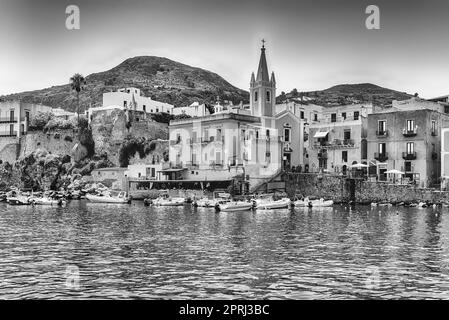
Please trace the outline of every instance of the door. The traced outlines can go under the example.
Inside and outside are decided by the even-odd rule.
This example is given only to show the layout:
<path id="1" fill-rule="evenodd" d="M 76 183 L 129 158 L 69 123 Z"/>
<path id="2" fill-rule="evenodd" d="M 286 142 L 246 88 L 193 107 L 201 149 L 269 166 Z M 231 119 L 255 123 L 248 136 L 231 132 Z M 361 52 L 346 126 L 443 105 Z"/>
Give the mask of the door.
<path id="1" fill-rule="evenodd" d="M 283 164 L 284 170 L 289 170 L 291 167 L 291 154 L 289 153 L 285 153 L 283 157 Z"/>

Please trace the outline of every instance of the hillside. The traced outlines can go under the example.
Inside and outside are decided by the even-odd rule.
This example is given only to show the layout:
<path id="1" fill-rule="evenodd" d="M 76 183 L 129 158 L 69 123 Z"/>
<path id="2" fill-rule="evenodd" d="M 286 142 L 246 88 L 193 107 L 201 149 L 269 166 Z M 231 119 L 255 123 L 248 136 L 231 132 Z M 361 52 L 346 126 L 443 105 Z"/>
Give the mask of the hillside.
<path id="1" fill-rule="evenodd" d="M 302 95 L 304 101 L 306 100 L 324 106 L 332 106 L 366 102 L 373 102 L 374 105 L 381 106 L 387 106 L 391 104 L 392 100 L 402 100 L 409 99 L 412 95 L 368 83 L 363 83 L 361 84 L 345 84 L 337 85 L 327 89 L 319 91 L 303 92 L 298 92 L 294 89 L 290 93 L 282 94 L 277 98 L 278 102 L 285 101 L 288 99 L 300 99 Z"/>
<path id="2" fill-rule="evenodd" d="M 249 97 L 248 92 L 235 87 L 218 75 L 209 71 L 179 63 L 165 58 L 150 56 L 140 56 L 126 60 L 117 66 L 107 71 L 91 74 L 86 77 L 87 82 L 80 96 L 82 107 L 95 106 L 101 106 L 103 93 L 116 90 L 123 87 L 133 86 L 141 89 L 143 95 L 178 106 L 184 106 L 195 101 L 210 103 L 218 97 L 238 103 L 242 100 L 246 102 Z M 2 96 L 0 99 L 15 99 L 19 98 L 26 102 L 40 103 L 54 107 L 61 107 L 70 111 L 76 111 L 76 95 L 70 89 L 69 83 L 44 89 Z M 68 82 L 71 75 L 67 75 Z"/>

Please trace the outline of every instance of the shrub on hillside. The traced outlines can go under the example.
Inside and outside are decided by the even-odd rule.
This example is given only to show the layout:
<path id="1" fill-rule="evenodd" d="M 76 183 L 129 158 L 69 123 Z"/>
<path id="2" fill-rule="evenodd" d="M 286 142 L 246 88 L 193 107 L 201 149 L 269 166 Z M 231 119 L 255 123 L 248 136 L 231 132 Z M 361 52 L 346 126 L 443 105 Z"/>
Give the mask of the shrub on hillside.
<path id="1" fill-rule="evenodd" d="M 29 128 L 30 131 L 34 131 L 43 130 L 47 123 L 54 118 L 54 114 L 50 112 L 37 112 L 37 113 L 33 115 L 30 119 Z"/>

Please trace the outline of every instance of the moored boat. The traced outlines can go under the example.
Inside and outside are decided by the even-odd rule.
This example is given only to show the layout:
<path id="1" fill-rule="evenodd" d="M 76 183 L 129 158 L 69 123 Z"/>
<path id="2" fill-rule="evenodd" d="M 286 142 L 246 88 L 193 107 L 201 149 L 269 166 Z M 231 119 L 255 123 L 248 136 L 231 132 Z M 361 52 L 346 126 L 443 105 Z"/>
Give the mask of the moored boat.
<path id="1" fill-rule="evenodd" d="M 240 201 L 229 201 L 231 202 L 226 202 L 218 204 L 217 206 L 220 211 L 226 212 L 245 211 L 250 210 L 254 207 L 252 202 Z"/>
<path id="2" fill-rule="evenodd" d="M 185 198 L 178 197 L 174 198 L 168 197 L 160 197 L 152 201 L 152 204 L 158 206 L 183 206 L 185 202 Z"/>
<path id="3" fill-rule="evenodd" d="M 108 192 L 104 192 L 101 194 L 96 195 L 92 194 L 86 194 L 86 199 L 87 199 L 92 202 L 101 203 L 108 203 L 125 204 L 130 202 L 130 199 L 127 193 L 123 191 L 117 192 L 110 191 Z"/>
<path id="4" fill-rule="evenodd" d="M 255 200 L 256 205 L 256 209 L 263 209 L 267 210 L 272 209 L 278 209 L 289 208 L 291 204 L 291 200 L 288 198 L 283 198 L 278 200 L 268 199 L 259 199 Z"/>

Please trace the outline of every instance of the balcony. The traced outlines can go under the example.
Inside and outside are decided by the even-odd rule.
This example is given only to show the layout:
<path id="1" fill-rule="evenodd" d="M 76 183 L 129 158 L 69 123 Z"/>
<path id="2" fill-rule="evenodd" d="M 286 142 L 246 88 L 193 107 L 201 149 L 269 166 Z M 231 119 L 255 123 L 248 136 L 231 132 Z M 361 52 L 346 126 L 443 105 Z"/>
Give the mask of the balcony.
<path id="1" fill-rule="evenodd" d="M 327 159 L 328 157 L 328 156 L 327 152 L 319 152 L 318 154 L 318 158 L 323 159 Z"/>
<path id="2" fill-rule="evenodd" d="M 417 128 L 410 130 L 409 130 L 406 128 L 404 128 L 403 131 L 403 136 L 408 137 L 413 137 L 417 135 L 417 130 L 418 132 Z"/>
<path id="3" fill-rule="evenodd" d="M 388 135 L 388 130 L 377 130 L 376 132 L 376 136 L 379 137 L 387 137 Z"/>
<path id="4" fill-rule="evenodd" d="M 415 160 L 417 157 L 416 152 L 403 152 L 402 155 L 403 159 L 406 160 Z"/>
<path id="5" fill-rule="evenodd" d="M 192 170 L 193 169 L 199 169 L 199 164 L 196 162 L 189 161 L 188 162 L 187 161 L 185 165 L 188 169 Z"/>
<path id="6" fill-rule="evenodd" d="M 435 130 L 431 131 L 431 136 L 437 136 L 437 132 L 438 131 Z"/>
<path id="7" fill-rule="evenodd" d="M 381 153 L 377 152 L 375 153 L 374 154 L 374 159 L 379 160 L 377 161 L 383 162 L 387 160 L 388 160 L 388 154 L 387 152 Z"/>
<path id="8" fill-rule="evenodd" d="M 432 157 L 431 155 L 432 160 L 438 160 L 438 153 L 436 152 L 432 152 Z"/>
<path id="9" fill-rule="evenodd" d="M 164 169 L 181 169 L 185 166 L 183 166 L 183 162 L 167 162 L 169 163 L 164 163 L 162 167 Z"/>
<path id="10" fill-rule="evenodd" d="M 17 119 L 9 117 L 0 117 L 0 123 L 16 123 L 18 122 Z"/>
<path id="11" fill-rule="evenodd" d="M 209 164 L 211 168 L 223 167 L 224 166 L 224 162 L 222 161 L 210 161 L 210 164 Z"/>

